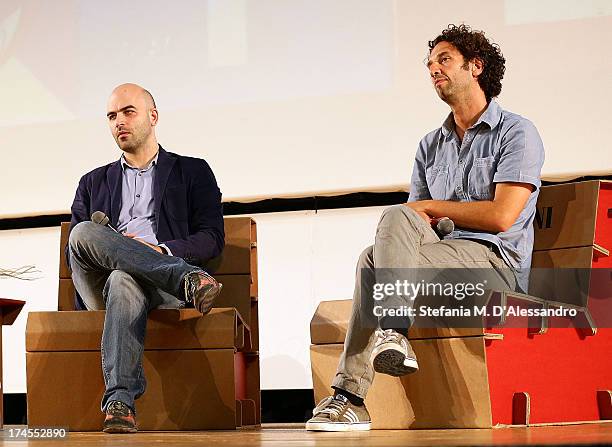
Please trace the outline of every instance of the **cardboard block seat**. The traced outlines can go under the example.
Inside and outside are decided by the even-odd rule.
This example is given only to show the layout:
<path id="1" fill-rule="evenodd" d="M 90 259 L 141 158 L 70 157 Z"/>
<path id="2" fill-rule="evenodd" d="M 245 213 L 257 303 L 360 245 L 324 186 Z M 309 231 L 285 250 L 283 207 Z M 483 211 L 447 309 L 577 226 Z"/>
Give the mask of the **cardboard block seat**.
<path id="1" fill-rule="evenodd" d="M 260 395 L 258 342 L 256 225 L 251 218 L 225 218 L 226 248 L 218 264 L 215 277 L 225 285 L 210 314 L 203 316 L 194 309 L 162 309 L 149 312 L 143 362 L 147 386 L 146 393 L 135 402 L 139 430 L 180 430 L 231 429 L 245 425 L 260 424 Z M 28 425 L 33 426 L 62 426 L 74 431 L 102 430 L 103 415 L 100 411 L 100 402 L 104 389 L 101 365 L 100 345 L 105 311 L 74 311 L 74 290 L 64 255 L 69 225 L 62 224 L 59 297 L 57 312 L 32 312 L 28 315 L 26 338 Z"/>
<path id="2" fill-rule="evenodd" d="M 500 425 L 580 422 L 612 419 L 612 331 L 609 320 L 600 328 L 596 319 L 583 327 L 553 327 L 542 318 L 534 328 L 524 323 L 520 327 L 508 318 L 506 326 L 489 328 L 410 328 L 409 338 L 419 361 L 419 372 L 399 378 L 377 374 L 365 401 L 376 429 L 437 428 L 487 428 Z M 532 267 L 612 268 L 612 260 L 609 251 L 612 247 L 612 182 L 589 181 L 543 187 L 539 196 Z M 352 300 L 321 301 L 311 321 L 311 365 L 316 402 L 328 395 L 343 347 L 352 306 Z M 598 284 L 598 291 L 589 290 L 581 303 L 565 301 L 558 284 L 547 290 L 531 278 L 530 295 L 506 294 L 508 300 L 530 300 L 543 305 L 547 303 L 539 294 L 580 309 L 586 316 L 592 307 L 606 302 L 609 310 L 612 297 L 612 277 L 608 274 L 607 282 Z"/>

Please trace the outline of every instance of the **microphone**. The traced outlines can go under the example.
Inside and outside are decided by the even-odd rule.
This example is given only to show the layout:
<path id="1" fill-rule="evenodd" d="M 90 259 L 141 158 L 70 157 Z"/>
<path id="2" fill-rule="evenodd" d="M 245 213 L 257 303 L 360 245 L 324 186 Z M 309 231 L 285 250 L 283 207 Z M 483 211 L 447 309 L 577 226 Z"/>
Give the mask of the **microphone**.
<path id="1" fill-rule="evenodd" d="M 120 233 L 110 224 L 110 220 L 106 214 L 100 211 L 96 211 L 92 213 L 91 217 L 91 221 L 97 224 L 99 224 L 103 226 L 106 226 L 112 230 L 117 233 Z"/>
<path id="2" fill-rule="evenodd" d="M 439 237 L 443 237 L 449 234 L 454 231 L 455 227 L 454 222 L 450 218 L 446 217 L 441 217 L 437 218 L 431 218 L 431 224 L 434 230 L 438 235 Z"/>

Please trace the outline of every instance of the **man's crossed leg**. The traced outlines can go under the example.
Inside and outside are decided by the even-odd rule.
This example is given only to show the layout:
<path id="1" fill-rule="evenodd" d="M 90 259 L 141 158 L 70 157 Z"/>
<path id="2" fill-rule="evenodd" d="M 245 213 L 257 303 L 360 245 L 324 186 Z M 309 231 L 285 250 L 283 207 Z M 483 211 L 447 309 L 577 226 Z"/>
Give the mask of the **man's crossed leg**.
<path id="1" fill-rule="evenodd" d="M 135 240 L 117 233 L 107 227 L 88 221 L 78 224 L 72 229 L 69 240 L 69 253 L 74 285 L 88 310 L 106 310 L 102 342 L 102 367 L 106 389 L 100 406 L 107 415 L 103 429 L 108 432 L 129 432 L 136 431 L 134 403 L 145 391 L 146 385 L 142 363 L 148 311 L 157 308 L 183 308 L 190 302 L 203 314 L 208 313 L 222 286 L 211 276 L 200 268 L 192 266 L 180 258 L 162 254 Z"/>
<path id="2" fill-rule="evenodd" d="M 313 411 L 313 418 L 307 422 L 306 428 L 310 430 L 341 431 L 370 430 L 371 420 L 363 402 L 373 381 L 375 372 L 398 376 L 416 372 L 418 368 L 418 362 L 406 336 L 413 319 L 405 317 L 376 317 L 374 311 L 373 284 L 392 283 L 401 278 L 393 277 L 403 272 L 435 269 L 439 272 L 449 271 L 448 281 L 456 281 L 458 269 L 462 280 L 466 282 L 481 280 L 485 271 L 488 288 L 503 290 L 517 287 L 514 275 L 501 258 L 488 246 L 471 240 L 451 239 L 440 240 L 429 224 L 415 211 L 403 205 L 398 205 L 387 209 L 383 212 L 376 231 L 375 243 L 363 251 L 358 260 L 351 318 L 337 372 L 332 384 L 335 394 L 323 400 Z M 410 306 L 412 302 L 399 296 L 390 296 L 385 308 Z M 441 273 L 435 280 L 442 283 L 446 278 Z M 417 283 L 422 279 L 410 278 Z"/>

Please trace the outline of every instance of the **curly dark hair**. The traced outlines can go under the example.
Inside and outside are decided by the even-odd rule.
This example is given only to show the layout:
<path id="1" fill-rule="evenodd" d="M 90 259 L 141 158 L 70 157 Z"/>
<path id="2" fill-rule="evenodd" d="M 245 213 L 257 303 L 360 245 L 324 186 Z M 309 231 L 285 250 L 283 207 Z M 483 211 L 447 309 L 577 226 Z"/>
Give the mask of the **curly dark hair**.
<path id="1" fill-rule="evenodd" d="M 485 94 L 487 102 L 500 94 L 502 86 L 501 81 L 503 78 L 505 70 L 505 59 L 498 44 L 490 42 L 485 36 L 484 31 L 472 31 L 470 26 L 464 24 L 458 25 L 450 24 L 442 33 L 433 40 L 428 42 L 429 50 L 430 53 L 437 44 L 444 41 L 448 42 L 455 46 L 464 58 L 467 66 L 467 62 L 477 58 L 483 62 L 483 71 L 478 77 L 478 81 L 481 88 Z"/>

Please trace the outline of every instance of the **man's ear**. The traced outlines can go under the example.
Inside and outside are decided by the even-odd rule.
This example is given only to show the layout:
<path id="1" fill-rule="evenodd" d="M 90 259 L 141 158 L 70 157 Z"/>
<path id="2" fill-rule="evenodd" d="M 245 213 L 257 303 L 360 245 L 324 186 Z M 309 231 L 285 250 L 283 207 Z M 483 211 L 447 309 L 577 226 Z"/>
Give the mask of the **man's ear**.
<path id="1" fill-rule="evenodd" d="M 484 68 L 484 64 L 482 60 L 478 58 L 475 58 L 470 61 L 471 72 L 473 77 L 477 78 L 482 72 Z"/>
<path id="2" fill-rule="evenodd" d="M 156 108 L 152 108 L 149 112 L 150 122 L 151 126 L 155 126 L 157 124 L 158 120 L 158 112 Z"/>

